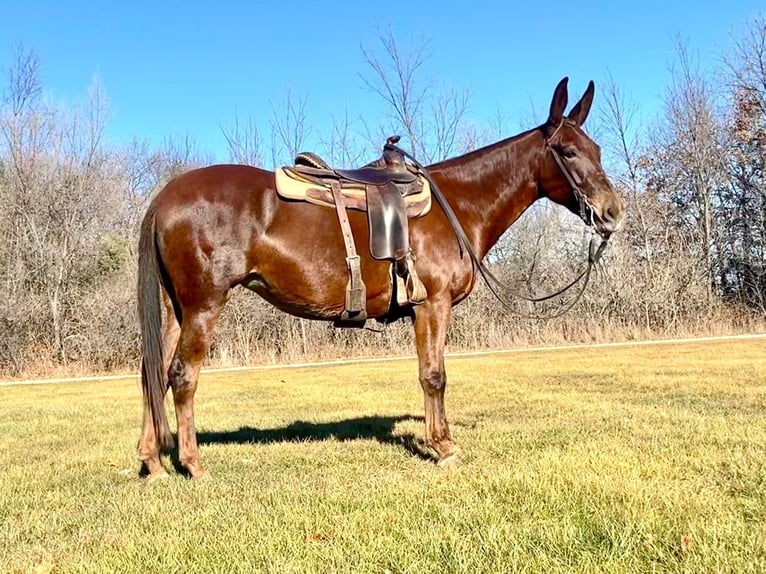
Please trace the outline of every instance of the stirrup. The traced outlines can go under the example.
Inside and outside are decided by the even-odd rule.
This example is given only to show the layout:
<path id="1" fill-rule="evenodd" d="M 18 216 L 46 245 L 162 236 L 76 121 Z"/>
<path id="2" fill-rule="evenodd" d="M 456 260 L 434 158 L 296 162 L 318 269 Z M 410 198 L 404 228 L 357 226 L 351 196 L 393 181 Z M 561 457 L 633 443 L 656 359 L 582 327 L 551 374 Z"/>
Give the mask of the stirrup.
<path id="1" fill-rule="evenodd" d="M 361 277 L 360 262 L 360 255 L 354 255 L 346 258 L 347 265 L 350 275 L 346 291 L 345 307 L 339 319 L 334 322 L 335 327 L 363 327 L 367 319 L 366 304 L 366 287 Z"/>
<path id="2" fill-rule="evenodd" d="M 427 297 L 427 292 L 425 287 L 417 275 L 413 267 L 411 267 L 406 282 L 406 290 L 409 301 L 416 305 L 424 302 Z"/>
<path id="3" fill-rule="evenodd" d="M 397 296 L 397 304 L 401 307 L 410 304 L 417 305 L 423 303 L 427 297 L 427 291 L 424 285 L 417 275 L 414 264 L 415 257 L 410 250 L 404 258 L 397 260 L 394 264 L 394 273 L 397 286 L 396 292 Z"/>

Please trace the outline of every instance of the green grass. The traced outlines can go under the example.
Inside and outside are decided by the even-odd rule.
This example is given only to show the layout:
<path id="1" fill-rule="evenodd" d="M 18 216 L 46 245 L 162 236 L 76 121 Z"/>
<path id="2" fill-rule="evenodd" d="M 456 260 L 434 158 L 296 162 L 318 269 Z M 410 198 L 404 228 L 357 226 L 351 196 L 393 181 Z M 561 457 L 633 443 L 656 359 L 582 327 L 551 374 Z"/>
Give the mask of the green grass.
<path id="1" fill-rule="evenodd" d="M 454 436 L 464 450 L 462 466 L 442 472 L 423 453 L 422 397 L 413 360 L 306 369 L 281 369 L 202 375 L 196 404 L 203 462 L 214 478 L 195 483 L 173 470 L 171 458 L 163 459 L 172 473 L 169 480 L 148 483 L 139 477 L 135 451 L 141 415 L 138 380 L 0 388 L 0 572 L 467 572 L 724 572 L 766 572 L 766 365 L 763 340 L 713 342 L 448 358 L 447 408 Z"/>

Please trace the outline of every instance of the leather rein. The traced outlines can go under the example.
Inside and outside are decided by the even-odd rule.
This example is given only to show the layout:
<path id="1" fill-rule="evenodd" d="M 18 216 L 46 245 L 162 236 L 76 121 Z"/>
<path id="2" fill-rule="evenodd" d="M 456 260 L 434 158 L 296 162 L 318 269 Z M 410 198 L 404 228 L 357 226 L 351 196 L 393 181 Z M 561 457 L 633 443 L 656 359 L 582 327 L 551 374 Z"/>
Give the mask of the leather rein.
<path id="1" fill-rule="evenodd" d="M 540 319 L 552 319 L 563 315 L 578 303 L 588 285 L 593 267 L 598 263 L 607 245 L 608 238 L 603 238 L 598 246 L 596 237 L 591 238 L 588 249 L 588 266 L 578 276 L 563 288 L 551 294 L 540 297 L 532 297 L 516 292 L 505 285 L 487 268 L 474 250 L 454 212 L 436 183 L 425 168 L 410 154 L 392 143 L 386 143 L 384 147 L 399 153 L 411 160 L 429 182 L 434 196 L 443 210 L 457 237 L 461 250 L 465 248 L 475 266 L 484 279 L 492 293 L 505 308 L 516 314 L 527 318 Z M 529 302 L 543 302 L 561 295 L 579 282 L 584 276 L 585 280 L 575 299 L 562 310 L 546 317 L 518 313 L 499 292 L 503 291 Z M 580 216 L 588 226 L 593 226 L 595 212 L 587 197 L 578 186 L 571 172 L 559 154 L 550 144 L 550 138 L 545 138 L 545 146 L 550 152 L 578 202 Z M 551 135 L 551 139 L 563 124 L 563 120 Z"/>

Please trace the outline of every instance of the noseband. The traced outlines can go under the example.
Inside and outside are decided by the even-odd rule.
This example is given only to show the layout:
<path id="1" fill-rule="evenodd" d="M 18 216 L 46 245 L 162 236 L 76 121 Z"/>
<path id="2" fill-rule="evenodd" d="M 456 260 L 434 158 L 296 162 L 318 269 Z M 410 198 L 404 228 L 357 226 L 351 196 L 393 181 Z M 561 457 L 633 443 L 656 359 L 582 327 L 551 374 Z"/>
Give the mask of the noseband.
<path id="1" fill-rule="evenodd" d="M 588 284 L 592 269 L 599 260 L 607 244 L 607 239 L 603 239 L 600 245 L 596 246 L 597 238 L 592 236 L 588 250 L 588 266 L 570 283 L 558 291 L 549 295 L 536 298 L 527 296 L 510 289 L 499 280 L 484 264 L 473 249 L 457 217 L 436 183 L 425 168 L 410 154 L 392 143 L 386 143 L 383 149 L 388 149 L 398 152 L 413 162 L 430 184 L 432 192 L 437 201 L 442 208 L 456 235 L 461 249 L 461 258 L 463 247 L 467 251 L 474 265 L 485 280 L 489 289 L 504 307 L 515 314 L 534 319 L 550 319 L 558 317 L 569 311 L 581 298 Z M 517 311 L 508 303 L 500 293 L 502 291 L 529 302 L 543 302 L 554 298 L 564 293 L 580 281 L 585 276 L 584 283 L 574 300 L 562 310 L 552 315 L 544 317 L 524 314 Z M 571 173 L 556 150 L 552 147 L 546 137 L 545 145 L 550 149 L 555 160 L 569 184 L 579 204 L 581 217 L 587 224 L 589 220 L 585 215 L 590 215 L 590 221 L 588 225 L 592 226 L 594 211 L 586 196 L 578 187 Z M 553 133 L 551 137 L 561 128 L 562 122 Z"/>

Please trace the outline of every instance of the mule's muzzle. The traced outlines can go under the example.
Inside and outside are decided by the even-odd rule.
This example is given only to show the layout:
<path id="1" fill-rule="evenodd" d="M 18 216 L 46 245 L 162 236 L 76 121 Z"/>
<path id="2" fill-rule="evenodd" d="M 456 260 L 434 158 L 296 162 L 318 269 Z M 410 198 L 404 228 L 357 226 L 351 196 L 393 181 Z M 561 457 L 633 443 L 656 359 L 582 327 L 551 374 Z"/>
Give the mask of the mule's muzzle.
<path id="1" fill-rule="evenodd" d="M 609 199 L 597 208 L 593 209 L 594 213 L 593 222 L 597 232 L 606 239 L 619 230 L 623 222 L 625 209 L 624 204 L 620 198 L 615 194 L 614 197 Z"/>

